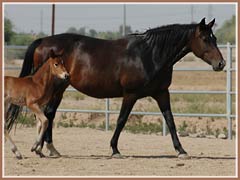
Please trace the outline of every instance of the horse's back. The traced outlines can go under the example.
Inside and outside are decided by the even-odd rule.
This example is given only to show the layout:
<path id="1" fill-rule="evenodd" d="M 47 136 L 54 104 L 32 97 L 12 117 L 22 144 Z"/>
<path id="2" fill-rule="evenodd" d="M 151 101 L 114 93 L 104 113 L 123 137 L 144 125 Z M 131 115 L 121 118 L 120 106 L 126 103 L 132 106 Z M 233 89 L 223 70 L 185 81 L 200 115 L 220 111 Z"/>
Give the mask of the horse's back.
<path id="1" fill-rule="evenodd" d="M 66 69 L 70 75 L 70 83 L 73 87 L 90 96 L 101 98 L 110 97 L 120 97 L 126 89 L 136 89 L 144 85 L 146 79 L 143 65 L 140 57 L 136 56 L 136 54 L 132 55 L 128 53 L 129 38 L 124 38 L 116 40 L 106 40 L 94 38 L 91 37 L 73 34 L 61 34 L 44 38 L 43 38 L 42 42 L 35 52 L 34 59 L 34 63 L 35 67 L 41 64 L 44 59 L 47 59 L 47 52 L 51 49 L 58 51 L 64 50 L 63 60 Z"/>

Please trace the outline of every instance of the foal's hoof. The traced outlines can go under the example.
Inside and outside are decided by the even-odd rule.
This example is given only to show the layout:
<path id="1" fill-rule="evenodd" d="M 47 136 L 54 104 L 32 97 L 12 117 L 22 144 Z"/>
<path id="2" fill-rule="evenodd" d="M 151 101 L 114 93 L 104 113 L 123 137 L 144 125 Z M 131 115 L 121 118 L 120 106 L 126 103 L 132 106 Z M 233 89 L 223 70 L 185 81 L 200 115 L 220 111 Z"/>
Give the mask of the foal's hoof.
<path id="1" fill-rule="evenodd" d="M 35 143 L 34 144 L 31 149 L 31 153 L 32 152 L 36 151 L 39 144 L 37 142 Z"/>
<path id="2" fill-rule="evenodd" d="M 41 151 L 37 150 L 34 152 L 38 155 L 39 155 L 40 158 L 44 158 L 45 156 Z"/>
<path id="3" fill-rule="evenodd" d="M 119 153 L 115 153 L 114 155 L 113 153 L 111 157 L 117 159 L 123 159 L 125 157 Z"/>
<path id="4" fill-rule="evenodd" d="M 192 159 L 191 158 L 188 154 L 184 153 L 185 154 L 179 154 L 178 157 L 180 159 L 184 159 L 184 160 L 188 159 Z"/>
<path id="5" fill-rule="evenodd" d="M 31 150 L 31 152 L 34 152 L 36 149 L 36 147 L 32 147 Z"/>

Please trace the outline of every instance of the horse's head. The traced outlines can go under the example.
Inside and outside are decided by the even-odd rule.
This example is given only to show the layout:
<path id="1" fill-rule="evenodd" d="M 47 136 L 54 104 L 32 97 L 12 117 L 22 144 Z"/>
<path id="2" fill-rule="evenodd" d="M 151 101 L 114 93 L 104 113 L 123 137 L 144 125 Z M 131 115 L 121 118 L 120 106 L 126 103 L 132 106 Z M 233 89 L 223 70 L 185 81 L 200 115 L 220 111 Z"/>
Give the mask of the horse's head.
<path id="1" fill-rule="evenodd" d="M 62 54 L 58 55 L 55 54 L 53 50 L 51 50 L 49 54 L 49 59 L 48 59 L 52 75 L 53 75 L 61 79 L 65 80 L 69 80 L 69 74 L 66 70 L 64 66 L 62 58 Z"/>
<path id="2" fill-rule="evenodd" d="M 213 33 L 212 30 L 213 24 L 214 26 L 215 19 L 212 20 L 209 24 L 205 24 L 205 18 L 203 18 L 199 24 L 198 24 L 195 32 L 190 42 L 190 46 L 193 53 L 198 57 L 202 59 L 213 67 L 213 70 L 218 71 L 224 70 L 223 69 L 226 63 L 222 56 L 222 55 L 217 46 L 216 38 Z"/>

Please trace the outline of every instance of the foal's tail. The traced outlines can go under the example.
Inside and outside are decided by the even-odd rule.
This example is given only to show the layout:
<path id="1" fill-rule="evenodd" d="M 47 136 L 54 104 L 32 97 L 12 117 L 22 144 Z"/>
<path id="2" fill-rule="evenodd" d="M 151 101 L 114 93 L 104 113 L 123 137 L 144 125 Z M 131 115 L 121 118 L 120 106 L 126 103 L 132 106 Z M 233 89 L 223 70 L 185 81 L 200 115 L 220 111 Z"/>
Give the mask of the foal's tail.
<path id="1" fill-rule="evenodd" d="M 19 77 L 22 77 L 30 75 L 33 71 L 34 67 L 34 53 L 36 48 L 41 44 L 42 40 L 43 39 L 37 39 L 29 46 L 26 52 L 22 67 Z M 20 113 L 21 113 L 22 109 L 21 107 L 13 104 L 11 104 L 7 110 L 6 119 L 5 123 L 6 122 L 5 127 L 7 128 L 8 132 L 12 129 L 13 125 Z"/>

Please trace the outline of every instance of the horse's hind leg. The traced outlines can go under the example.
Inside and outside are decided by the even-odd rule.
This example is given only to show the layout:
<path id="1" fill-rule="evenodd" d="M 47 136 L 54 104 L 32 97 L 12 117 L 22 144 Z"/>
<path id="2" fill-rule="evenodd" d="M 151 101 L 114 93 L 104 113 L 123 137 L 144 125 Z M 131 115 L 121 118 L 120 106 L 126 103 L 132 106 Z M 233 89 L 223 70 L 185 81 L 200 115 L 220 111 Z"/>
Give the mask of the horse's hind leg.
<path id="1" fill-rule="evenodd" d="M 5 128 L 4 133 L 6 140 L 8 140 L 9 141 L 11 145 L 11 149 L 14 154 L 15 154 L 17 159 L 22 159 L 22 155 L 21 154 L 18 150 L 15 144 L 11 138 L 9 134 Z"/>
<path id="2" fill-rule="evenodd" d="M 113 152 L 112 157 L 121 157 L 120 153 L 117 147 L 118 143 L 118 140 L 121 132 L 125 125 L 129 115 L 134 105 L 137 100 L 137 99 L 136 95 L 125 95 L 123 99 L 123 100 L 119 116 L 117 121 L 117 125 L 113 136 L 111 140 L 111 145 Z"/>

